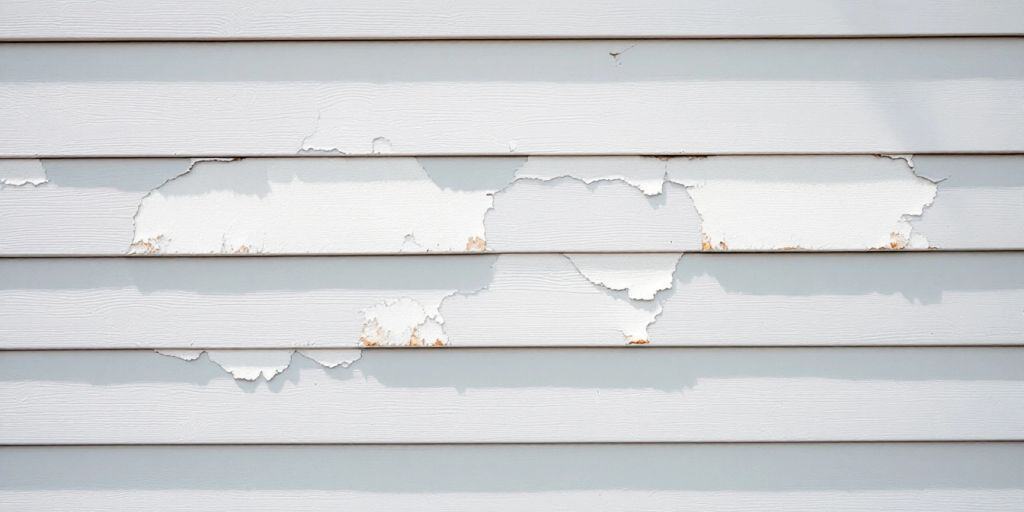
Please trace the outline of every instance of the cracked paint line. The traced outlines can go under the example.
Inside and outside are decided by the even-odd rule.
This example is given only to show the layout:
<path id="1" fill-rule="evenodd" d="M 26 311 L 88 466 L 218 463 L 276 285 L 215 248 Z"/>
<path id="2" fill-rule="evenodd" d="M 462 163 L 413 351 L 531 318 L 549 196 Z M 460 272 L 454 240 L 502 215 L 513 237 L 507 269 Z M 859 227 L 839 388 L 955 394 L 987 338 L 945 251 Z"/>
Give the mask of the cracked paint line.
<path id="1" fill-rule="evenodd" d="M 44 167 L 39 159 L 0 159 L 0 187 L 11 187 L 38 186 L 47 182 L 48 180 Z"/>
<path id="2" fill-rule="evenodd" d="M 361 158 L 341 161 L 325 159 L 301 164 L 289 159 L 247 159 L 227 164 L 199 163 L 190 171 L 155 189 L 140 202 L 132 244 L 134 252 L 170 254 L 230 254 L 312 252 L 400 252 L 411 247 L 427 252 L 453 252 L 478 251 L 484 248 L 484 214 L 492 206 L 491 190 L 453 190 L 437 185 L 414 158 Z"/>
<path id="3" fill-rule="evenodd" d="M 588 184 L 600 181 L 622 181 L 640 190 L 644 195 L 654 196 L 662 193 L 666 172 L 666 160 L 652 157 L 530 157 L 515 173 L 515 179 L 534 179 L 544 181 L 549 181 L 559 178 L 573 178 Z"/>
<path id="4" fill-rule="evenodd" d="M 873 165 L 858 165 L 858 160 L 847 157 L 816 156 L 812 157 L 777 157 L 769 168 L 754 160 L 737 157 L 720 157 L 700 159 L 674 159 L 668 163 L 668 180 L 685 186 L 702 220 L 703 250 L 828 250 L 928 248 L 927 239 L 913 232 L 910 218 L 921 215 L 937 196 L 937 184 L 915 174 L 904 162 L 876 158 Z"/>
<path id="5" fill-rule="evenodd" d="M 197 361 L 205 351 L 209 360 L 215 363 L 231 374 L 236 379 L 250 381 L 254 381 L 261 377 L 269 381 L 289 367 L 293 354 L 297 352 L 327 368 L 347 367 L 362 357 L 360 349 L 331 349 L 267 350 L 252 349 L 236 350 L 175 350 L 159 349 L 155 352 L 164 355 L 174 357 L 187 361 Z"/>
<path id="6" fill-rule="evenodd" d="M 593 283 L 617 291 L 626 290 L 629 298 L 636 300 L 653 300 L 658 292 L 671 288 L 675 270 L 682 255 L 678 254 L 572 254 L 566 256 L 583 276 Z"/>

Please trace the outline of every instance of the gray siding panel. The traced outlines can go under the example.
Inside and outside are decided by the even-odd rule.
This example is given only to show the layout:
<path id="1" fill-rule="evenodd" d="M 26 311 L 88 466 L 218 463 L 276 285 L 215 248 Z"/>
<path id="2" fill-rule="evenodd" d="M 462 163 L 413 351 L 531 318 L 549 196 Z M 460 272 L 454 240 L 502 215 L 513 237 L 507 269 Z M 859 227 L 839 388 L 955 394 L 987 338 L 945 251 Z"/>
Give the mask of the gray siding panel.
<path id="1" fill-rule="evenodd" d="M 771 511 L 866 510 L 938 512 L 1014 511 L 1024 499 L 1024 451 L 1019 443 L 840 444 L 642 445 L 377 446 L 40 447 L 0 448 L 0 510 L 119 510 L 216 511 L 225 509 L 318 511 L 325 510 L 402 510 L 429 511 L 472 510 L 580 510 Z"/>
<path id="2" fill-rule="evenodd" d="M 0 360 L 0 406 L 6 417 L 0 424 L 0 444 L 397 443 L 832 441 L 1018 440 L 1024 437 L 1024 348 L 939 348 L 919 348 L 543 349 L 366 350 L 349 368 L 324 369 L 305 357 L 292 356 L 290 367 L 270 381 L 240 382 L 204 357 L 188 363 L 148 351 L 82 351 L 6 352 Z"/>
<path id="3" fill-rule="evenodd" d="M 0 47 L 0 119 L 0 157 L 158 156 L 293 156 L 300 153 L 362 155 L 657 154 L 833 153 L 1024 152 L 1024 85 L 1024 39 L 1015 38 L 917 39 L 624 41 L 358 42 L 6 44 Z"/>

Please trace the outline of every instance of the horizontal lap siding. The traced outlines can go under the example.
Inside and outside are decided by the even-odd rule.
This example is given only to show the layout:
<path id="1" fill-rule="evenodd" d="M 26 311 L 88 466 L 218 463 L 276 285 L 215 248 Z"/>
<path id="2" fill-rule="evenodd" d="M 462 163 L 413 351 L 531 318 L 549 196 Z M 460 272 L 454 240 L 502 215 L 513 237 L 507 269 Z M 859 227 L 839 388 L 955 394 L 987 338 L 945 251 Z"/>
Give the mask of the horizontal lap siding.
<path id="1" fill-rule="evenodd" d="M 4 354 L 0 379 L 0 406 L 9 420 L 0 425 L 0 444 L 391 443 L 864 441 L 1017 440 L 1024 434 L 1024 348 L 905 348 L 506 350 L 367 351 L 348 368 L 323 369 L 305 358 L 293 357 L 291 367 L 268 383 L 241 383 L 206 359 L 186 362 L 148 351 L 16 352 Z"/>
<path id="2" fill-rule="evenodd" d="M 425 0 L 255 2 L 0 0 L 0 245 L 0 510 L 536 510 L 799 510 L 1005 511 L 1024 503 L 1024 252 L 1024 37 L 1024 23 L 1021 2 L 944 0 L 723 2 L 698 0 L 468 2 Z M 378 346 L 425 346 L 437 349 L 381 351 Z"/>
<path id="3" fill-rule="evenodd" d="M 110 156 L 293 156 L 301 152 L 338 152 L 350 155 L 654 154 L 1024 152 L 1024 110 L 1024 41 L 1013 38 L 934 39 L 618 41 L 143 43 L 10 44 L 0 47 L 0 116 L 8 120 L 0 128 L 0 157 Z"/>
<path id="4" fill-rule="evenodd" d="M 666 268 L 655 268 L 670 288 L 645 301 L 599 283 L 600 274 L 583 274 L 579 261 L 562 255 L 436 256 L 301 258 L 81 258 L 0 260 L 0 337 L 3 349 L 102 348 L 266 348 L 433 344 L 434 338 L 416 341 L 409 333 L 419 324 L 440 321 L 442 344 L 454 346 L 616 346 L 645 341 L 658 345 L 947 345 L 1022 344 L 1024 329 L 1024 255 L 1009 253 L 818 254 L 683 254 L 676 266 L 670 254 Z M 645 255 L 621 255 L 611 264 L 628 270 Z M 392 335 L 383 337 L 374 330 L 379 320 Z"/>
<path id="5" fill-rule="evenodd" d="M 388 446 L 32 447 L 0 448 L 0 510 L 132 510 L 157 508 L 170 511 L 271 510 L 406 510 L 413 511 L 488 510 L 505 511 L 537 509 L 615 511 L 629 509 L 691 511 L 714 510 L 739 511 L 895 510 L 929 512 L 1014 510 L 1024 497 L 1021 491 L 1024 455 L 1020 443 L 956 443 L 868 444 L 730 445 L 652 445 Z"/>
<path id="6" fill-rule="evenodd" d="M 1024 6 L 1012 0 L 890 0 L 865 2 L 853 0 L 746 0 L 723 2 L 712 0 L 638 0 L 625 4 L 612 0 L 527 0 L 504 2 L 497 0 L 381 0 L 368 4 L 360 1 L 298 0 L 287 2 L 231 0 L 216 2 L 169 0 L 84 2 L 80 0 L 5 0 L 0 3 L 0 15 L 9 21 L 0 28 L 0 40 L 66 39 L 75 40 L 191 39 L 416 38 L 521 38 L 865 36 L 1024 34 Z"/>

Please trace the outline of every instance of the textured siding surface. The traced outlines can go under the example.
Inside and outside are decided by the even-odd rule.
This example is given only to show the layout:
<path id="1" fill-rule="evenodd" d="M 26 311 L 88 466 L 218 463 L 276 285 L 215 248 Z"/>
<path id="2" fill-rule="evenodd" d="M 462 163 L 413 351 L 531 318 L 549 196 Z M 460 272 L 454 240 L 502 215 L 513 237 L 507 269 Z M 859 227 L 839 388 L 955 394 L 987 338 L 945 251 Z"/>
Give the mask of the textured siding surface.
<path id="1" fill-rule="evenodd" d="M 0 0 L 0 351 L 0 511 L 332 510 L 1020 511 L 1024 497 L 1024 2 L 1007 0 L 553 1 L 253 1 Z"/>

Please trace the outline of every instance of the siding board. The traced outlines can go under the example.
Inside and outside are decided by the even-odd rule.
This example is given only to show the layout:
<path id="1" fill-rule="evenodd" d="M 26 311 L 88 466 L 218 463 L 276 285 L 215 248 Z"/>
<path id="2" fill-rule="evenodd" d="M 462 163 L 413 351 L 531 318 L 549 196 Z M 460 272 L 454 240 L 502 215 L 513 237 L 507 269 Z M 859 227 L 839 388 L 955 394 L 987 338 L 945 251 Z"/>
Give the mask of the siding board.
<path id="1" fill-rule="evenodd" d="M 975 38 L 967 39 L 895 39 L 799 40 L 382 42 L 9 44 L 0 47 L 0 142 L 0 157 L 136 156 L 293 156 L 300 152 L 340 152 L 348 155 L 671 154 L 915 153 L 1024 152 L 1024 110 L 1024 38 Z"/>
<path id="2" fill-rule="evenodd" d="M 874 510 L 931 512 L 962 511 L 1013 511 L 1024 497 L 1021 462 L 1024 458 L 1020 443 L 926 443 L 904 444 L 873 443 L 869 444 L 731 445 L 403 446 L 326 446 L 24 447 L 0 449 L 0 510 L 117 510 L 218 511 L 227 509 L 319 511 L 324 510 L 397 510 L 422 511 L 479 510 L 592 510 L 763 511 Z"/>
<path id="3" fill-rule="evenodd" d="M 0 40 L 281 39 L 526 38 L 681 37 L 877 36 L 1024 34 L 1024 6 L 1012 0 L 892 0 L 860 2 L 849 0 L 738 0 L 725 3 L 712 0 L 636 0 L 626 5 L 610 0 L 575 0 L 502 2 L 495 0 L 380 0 L 371 4 L 357 1 L 295 0 L 288 2 L 226 0 L 217 3 L 198 0 L 108 0 L 96 3 L 77 0 L 5 0 L 0 3 L 0 15 L 8 21 L 0 27 Z"/>
<path id="4" fill-rule="evenodd" d="M 1024 249 L 1024 159 L 1020 156 L 920 156 L 907 161 L 867 155 L 848 156 L 721 156 L 697 159 L 640 157 L 252 158 L 229 162 L 151 159 L 0 160 L 0 169 L 38 165 L 36 184 L 0 187 L 0 256 L 57 255 L 355 254 L 500 252 L 630 252 L 735 251 L 917 249 Z"/>
<path id="5" fill-rule="evenodd" d="M 868 441 L 1019 440 L 1024 436 L 1024 349 L 1016 348 L 934 348 L 614 349 L 363 350 L 363 357 L 348 368 L 326 369 L 297 356 L 286 371 L 269 382 L 241 383 L 205 359 L 187 362 L 146 351 L 75 351 L 9 352 L 2 354 L 0 444 L 391 443 Z"/>
<path id="6" fill-rule="evenodd" d="M 629 298 L 626 290 L 582 273 L 578 263 L 561 255 L 225 258 L 118 258 L 0 259 L 0 349 L 91 348 L 264 348 L 431 344 L 436 337 L 453 346 L 614 346 L 646 341 L 658 345 L 1020 345 L 1024 331 L 1024 256 L 1020 253 L 917 253 L 891 254 L 688 254 L 661 270 L 670 287 L 650 300 Z M 646 280 L 646 255 L 612 255 L 608 265 Z"/>

